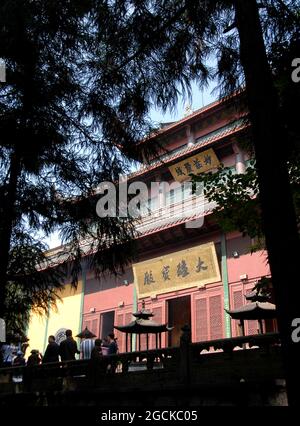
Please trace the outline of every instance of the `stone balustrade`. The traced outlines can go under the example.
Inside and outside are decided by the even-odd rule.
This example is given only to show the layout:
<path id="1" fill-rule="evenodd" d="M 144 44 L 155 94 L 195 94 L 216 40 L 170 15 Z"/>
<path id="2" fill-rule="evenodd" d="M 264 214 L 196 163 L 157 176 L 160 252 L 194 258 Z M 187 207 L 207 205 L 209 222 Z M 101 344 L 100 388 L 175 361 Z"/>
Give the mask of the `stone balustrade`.
<path id="1" fill-rule="evenodd" d="M 192 389 L 197 388 L 199 394 L 201 388 L 206 395 L 209 389 L 220 389 L 225 388 L 232 389 L 248 386 L 263 389 L 277 389 L 278 383 L 284 389 L 284 375 L 281 358 L 280 336 L 276 333 L 240 337 L 203 342 L 191 343 L 189 329 L 184 329 L 179 347 L 167 348 L 105 356 L 100 360 L 81 360 L 65 362 L 44 364 L 32 367 L 13 367 L 0 369 L 0 400 L 16 393 L 27 395 L 48 394 L 47 398 L 68 393 L 83 393 L 93 391 L 104 392 L 106 396 L 112 391 L 129 393 L 139 388 L 141 392 L 159 390 L 166 393 L 178 388 Z M 22 382 L 16 382 L 15 378 L 22 376 Z"/>

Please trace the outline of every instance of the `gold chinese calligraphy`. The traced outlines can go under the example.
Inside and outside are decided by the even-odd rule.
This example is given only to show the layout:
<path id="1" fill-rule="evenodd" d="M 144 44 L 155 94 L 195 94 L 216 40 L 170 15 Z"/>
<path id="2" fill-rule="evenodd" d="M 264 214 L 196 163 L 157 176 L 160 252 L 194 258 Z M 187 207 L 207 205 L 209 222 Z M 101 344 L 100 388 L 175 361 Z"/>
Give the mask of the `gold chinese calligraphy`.
<path id="1" fill-rule="evenodd" d="M 188 179 L 190 174 L 199 174 L 218 167 L 220 163 L 213 149 L 209 149 L 179 162 L 169 167 L 169 169 L 173 177 L 176 181 L 180 182 L 184 181 Z"/>
<path id="2" fill-rule="evenodd" d="M 196 286 L 200 287 L 210 283 L 216 282 L 221 280 L 219 267 L 214 243 L 210 242 L 196 247 L 172 253 L 171 254 L 141 262 L 133 265 L 134 277 L 138 297 L 144 297 L 186 288 Z"/>

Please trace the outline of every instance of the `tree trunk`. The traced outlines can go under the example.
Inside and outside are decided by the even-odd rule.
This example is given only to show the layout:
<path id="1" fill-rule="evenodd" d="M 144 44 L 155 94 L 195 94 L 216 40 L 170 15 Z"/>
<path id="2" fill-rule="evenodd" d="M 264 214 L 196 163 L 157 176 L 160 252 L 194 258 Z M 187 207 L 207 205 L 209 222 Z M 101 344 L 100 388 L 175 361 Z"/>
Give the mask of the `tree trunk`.
<path id="1" fill-rule="evenodd" d="M 278 322 L 282 340 L 282 351 L 286 374 L 288 398 L 290 405 L 300 404 L 300 343 L 294 343 L 291 338 L 292 330 L 292 320 L 300 317 L 300 288 L 299 277 L 300 245 L 296 222 L 296 218 L 289 181 L 285 152 L 286 146 L 283 127 L 279 111 L 279 103 L 267 58 L 256 0 L 234 0 L 236 21 L 240 39 L 240 56 L 245 75 L 249 110 L 251 118 L 258 176 L 263 223 L 278 315 Z"/>
<path id="2" fill-rule="evenodd" d="M 0 219 L 0 317 L 4 317 L 10 312 L 6 312 L 5 303 L 7 280 L 7 272 L 9 261 L 9 255 L 11 244 L 11 238 L 16 219 L 16 205 L 18 181 L 21 173 L 22 167 L 21 144 L 25 142 L 18 136 L 13 144 L 13 148 L 10 159 L 9 178 L 9 183 L 4 195 L 4 205 L 2 208 L 2 216 Z M 24 71 L 23 82 L 23 113 L 21 117 L 21 128 L 25 128 L 26 118 L 26 108 L 31 105 L 31 98 L 30 87 L 27 87 L 27 83 L 28 77 L 34 75 L 34 71 L 30 66 L 29 53 L 26 47 L 26 33 L 24 25 L 25 20 L 24 5 L 20 2 L 17 13 L 16 40 L 21 52 Z M 16 128 L 17 134 L 23 134 L 19 130 L 16 121 Z"/>
<path id="3" fill-rule="evenodd" d="M 9 254 L 11 242 L 12 231 L 16 217 L 15 212 L 15 206 L 17 191 L 18 180 L 21 172 L 21 159 L 16 149 L 11 155 L 10 166 L 10 171 L 8 187 L 4 199 L 4 204 L 2 208 L 2 213 L 0 233 L 0 310 L 0 318 L 5 318 L 5 302 L 7 279 L 7 272 L 9 260 Z"/>

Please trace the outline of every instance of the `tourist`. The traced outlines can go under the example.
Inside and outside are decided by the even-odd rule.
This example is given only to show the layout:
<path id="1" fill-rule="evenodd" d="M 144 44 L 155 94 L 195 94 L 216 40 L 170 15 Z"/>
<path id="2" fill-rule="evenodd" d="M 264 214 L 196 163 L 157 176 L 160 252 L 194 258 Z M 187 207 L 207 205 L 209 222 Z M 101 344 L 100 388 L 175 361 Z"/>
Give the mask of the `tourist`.
<path id="1" fill-rule="evenodd" d="M 115 337 L 113 333 L 111 333 L 107 336 L 108 344 L 108 351 L 107 355 L 116 355 L 118 352 L 118 348 Z M 115 372 L 117 364 L 116 358 L 115 360 L 113 356 L 113 358 L 110 363 L 107 367 L 107 372 L 110 373 L 115 373 Z"/>
<path id="2" fill-rule="evenodd" d="M 17 351 L 17 355 L 13 361 L 13 366 L 25 366 L 25 361 L 24 356 L 22 351 Z"/>
<path id="3" fill-rule="evenodd" d="M 98 385 L 101 380 L 101 376 L 106 373 L 107 363 L 104 359 L 102 353 L 102 341 L 101 339 L 97 339 L 93 342 L 95 343 L 94 347 L 91 352 L 91 357 L 88 364 L 87 373 L 87 381 L 89 384 L 89 386 L 94 387 Z"/>
<path id="4" fill-rule="evenodd" d="M 107 336 L 108 344 L 108 355 L 118 354 L 118 346 L 115 337 L 113 333 L 111 333 Z"/>
<path id="5" fill-rule="evenodd" d="M 90 358 L 93 360 L 100 359 L 102 359 L 102 340 L 100 339 L 96 339 L 94 342 L 94 346 L 92 350 L 91 349 L 91 354 Z"/>
<path id="6" fill-rule="evenodd" d="M 15 347 L 11 344 L 7 342 L 6 342 L 2 345 L 1 349 L 2 357 L 2 363 L 3 367 L 8 367 L 12 366 L 13 361 L 14 357 L 14 353 Z"/>
<path id="7" fill-rule="evenodd" d="M 66 339 L 61 342 L 60 345 L 59 349 L 59 353 L 61 357 L 61 361 L 71 361 L 76 359 L 74 355 L 79 354 L 81 353 L 78 351 L 77 345 L 73 337 L 72 336 L 72 331 L 70 330 L 66 330 Z"/>
<path id="8" fill-rule="evenodd" d="M 107 337 L 105 337 L 103 338 L 102 347 L 102 355 L 104 356 L 108 355 L 108 342 Z"/>
<path id="9" fill-rule="evenodd" d="M 55 337 L 52 335 L 51 334 L 48 338 L 48 343 L 43 359 L 43 363 L 55 362 L 59 362 L 59 346 L 55 341 Z"/>
<path id="10" fill-rule="evenodd" d="M 33 366 L 38 365 L 40 364 L 42 360 L 40 354 L 38 350 L 33 349 L 32 351 L 31 349 L 31 354 L 28 358 L 27 362 L 27 366 Z"/>
<path id="11" fill-rule="evenodd" d="M 13 361 L 13 366 L 16 367 L 20 367 L 25 366 L 26 362 L 25 363 L 24 355 L 22 351 L 18 350 L 17 353 L 17 354 Z M 18 386 L 23 380 L 23 375 L 21 372 L 21 370 L 18 370 L 18 372 L 14 374 L 13 373 L 12 379 L 13 383 L 14 383 Z"/>
<path id="12" fill-rule="evenodd" d="M 80 346 L 81 358 L 84 359 L 90 359 L 92 351 L 95 346 L 95 340 L 92 338 L 84 338 Z M 98 340 L 100 339 L 95 339 Z"/>

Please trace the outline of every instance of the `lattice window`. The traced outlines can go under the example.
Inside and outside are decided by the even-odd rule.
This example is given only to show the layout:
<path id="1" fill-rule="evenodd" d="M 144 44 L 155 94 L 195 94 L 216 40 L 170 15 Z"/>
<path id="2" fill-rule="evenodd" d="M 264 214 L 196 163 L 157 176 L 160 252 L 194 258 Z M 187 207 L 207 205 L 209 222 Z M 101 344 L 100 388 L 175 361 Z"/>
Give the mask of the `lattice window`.
<path id="1" fill-rule="evenodd" d="M 222 310 L 222 306 L 221 295 L 217 295 L 209 297 L 209 308 L 210 314 L 209 312 L 210 324 L 210 340 L 218 339 L 223 337 L 223 324 L 222 317 L 223 319 Z"/>
<path id="2" fill-rule="evenodd" d="M 257 334 L 258 332 L 259 325 L 257 320 L 248 320 L 250 321 L 245 321 L 245 334 L 248 335 Z M 246 293 L 247 294 L 251 292 L 253 287 L 251 284 L 251 289 L 247 290 Z M 247 301 L 245 298 L 246 303 L 250 303 L 252 301 Z"/>
<path id="3" fill-rule="evenodd" d="M 116 336 L 118 340 L 118 344 L 119 352 L 125 352 L 125 334 L 117 330 L 115 330 L 115 336 Z M 122 313 L 120 313 L 116 315 L 116 324 L 117 326 L 124 325 L 124 314 Z"/>
<path id="4" fill-rule="evenodd" d="M 132 313 L 126 313 L 125 316 L 125 325 L 130 323 L 132 320 Z M 124 351 L 126 351 L 126 334 L 122 333 L 123 334 L 124 346 Z M 129 334 L 127 338 L 128 340 L 128 352 L 130 352 L 130 338 Z"/>
<path id="5" fill-rule="evenodd" d="M 145 334 L 141 334 L 140 336 L 141 340 L 141 350 L 146 350 L 146 336 Z"/>
<path id="6" fill-rule="evenodd" d="M 125 324 L 127 324 L 131 322 L 132 322 L 133 318 L 132 320 L 133 316 L 132 318 L 132 313 L 126 313 L 125 316 Z"/>
<path id="7" fill-rule="evenodd" d="M 204 297 L 195 301 L 196 315 L 196 341 L 204 341 L 208 340 L 208 328 L 207 307 L 207 301 Z"/>
<path id="8" fill-rule="evenodd" d="M 243 300 L 244 298 L 242 289 L 240 289 L 232 292 L 232 298 L 231 305 L 231 309 L 236 309 L 241 307 L 242 305 L 243 307 Z M 233 336 L 239 336 L 241 331 L 240 328 L 239 323 L 240 322 L 236 320 L 232 320 L 232 328 Z"/>
<path id="9" fill-rule="evenodd" d="M 233 309 L 236 309 L 241 307 L 242 305 L 243 307 L 243 294 L 242 290 L 238 290 L 233 292 Z"/>
<path id="10" fill-rule="evenodd" d="M 82 326 L 82 330 L 83 330 L 87 327 L 90 331 L 91 329 L 91 321 L 89 320 L 85 320 L 84 318 Z"/>
<path id="11" fill-rule="evenodd" d="M 256 334 L 258 333 L 259 325 L 257 320 L 248 320 L 250 321 L 246 321 L 247 325 L 246 331 L 246 335 L 251 335 Z"/>
<path id="12" fill-rule="evenodd" d="M 154 307 L 152 311 L 154 315 L 153 320 L 161 324 L 162 322 L 162 306 L 157 306 L 159 307 Z M 156 339 L 155 334 L 151 334 L 151 336 L 149 340 L 149 348 L 151 349 L 155 349 L 156 347 Z"/>
<path id="13" fill-rule="evenodd" d="M 99 335 L 99 322 L 98 318 L 91 320 L 91 327 L 90 331 L 97 336 L 98 339 Z"/>
<path id="14" fill-rule="evenodd" d="M 245 293 L 242 289 L 234 291 L 233 292 L 233 309 L 235 309 L 245 305 L 246 303 L 250 303 L 250 301 L 247 301 L 244 295 L 246 292 L 246 294 L 250 292 L 253 286 L 250 287 Z M 245 335 L 257 334 L 258 326 L 258 321 L 254 320 L 248 320 L 250 321 L 245 321 L 244 325 L 245 329 Z M 233 326 L 236 331 L 236 335 L 239 335 L 239 321 L 237 320 L 233 320 L 233 323 L 232 321 Z"/>

